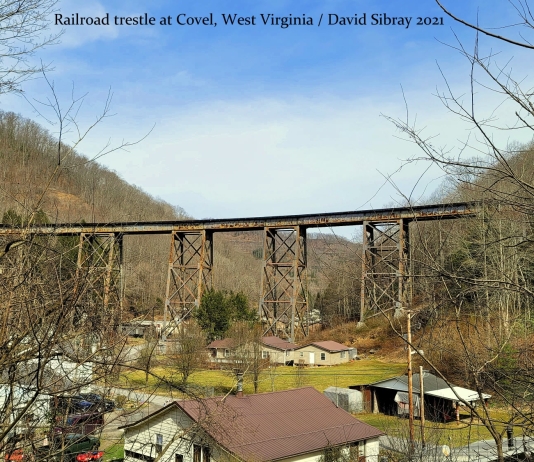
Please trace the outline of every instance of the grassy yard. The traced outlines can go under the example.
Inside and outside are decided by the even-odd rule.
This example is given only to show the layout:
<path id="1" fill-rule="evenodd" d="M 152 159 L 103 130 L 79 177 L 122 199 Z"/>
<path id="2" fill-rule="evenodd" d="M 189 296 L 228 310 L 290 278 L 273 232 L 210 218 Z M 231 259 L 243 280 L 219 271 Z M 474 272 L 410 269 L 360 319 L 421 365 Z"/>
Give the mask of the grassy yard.
<path id="1" fill-rule="evenodd" d="M 124 458 L 124 442 L 119 442 L 110 447 L 105 450 L 104 461 L 105 462 Z"/>
<path id="2" fill-rule="evenodd" d="M 344 387 L 369 383 L 404 373 L 407 367 L 403 364 L 387 363 L 376 360 L 362 360 L 336 366 L 304 368 L 280 366 L 264 370 L 260 376 L 258 392 L 278 391 L 305 386 L 312 386 L 321 392 L 329 386 Z M 235 385 L 235 375 L 229 371 L 211 370 L 205 370 L 194 373 L 189 379 L 188 384 L 213 388 L 216 394 L 226 393 L 232 390 Z M 164 394 L 168 391 L 168 387 L 162 387 L 154 378 L 149 378 L 148 385 L 145 381 L 145 376 L 143 372 L 136 371 L 134 372 L 126 372 L 121 378 L 122 384 L 156 392 Z M 172 368 L 155 368 L 154 372 L 175 384 L 179 384 L 179 377 Z M 254 393 L 252 377 L 247 374 L 244 380 L 244 393 Z"/>
<path id="3" fill-rule="evenodd" d="M 305 386 L 312 386 L 321 392 L 330 386 L 346 387 L 350 385 L 362 385 L 405 373 L 406 365 L 396 363 L 387 363 L 377 360 L 362 360 L 336 366 L 303 368 L 280 366 L 262 371 L 258 392 L 278 391 Z M 491 439 L 491 435 L 485 427 L 476 420 L 470 422 L 469 416 L 463 414 L 460 423 L 450 422 L 445 424 L 425 421 L 425 439 L 430 444 L 446 444 L 452 447 L 458 447 L 466 445 L 471 441 Z M 215 394 L 223 394 L 232 391 L 235 385 L 235 375 L 229 371 L 213 370 L 205 370 L 194 373 L 189 379 L 188 384 L 203 387 L 213 388 Z M 407 438 L 409 434 L 408 419 L 377 414 L 364 413 L 356 415 L 357 418 L 378 428 L 392 436 Z M 145 383 L 145 375 L 142 371 L 125 372 L 121 378 L 122 384 L 159 394 L 168 394 L 169 386 L 163 386 L 153 378 L 149 378 L 148 384 Z M 156 368 L 154 372 L 174 384 L 179 384 L 179 375 L 171 368 Z M 245 374 L 244 387 L 245 394 L 253 393 L 252 377 Z M 507 421 L 506 412 L 496 408 L 490 410 L 495 419 Z M 415 420 L 415 429 L 416 439 L 421 439 L 420 420 Z M 504 432 L 504 423 L 498 428 Z M 516 436 L 520 434 L 519 427 L 516 431 Z"/>
<path id="4" fill-rule="evenodd" d="M 447 444 L 451 447 L 462 447 L 473 441 L 492 439 L 491 433 L 484 426 L 475 419 L 472 423 L 467 415 L 461 415 L 461 422 L 436 423 L 438 422 L 425 421 L 425 441 L 430 444 L 439 445 Z M 355 416 L 360 420 L 376 427 L 380 429 L 391 436 L 402 438 L 408 440 L 409 434 L 409 422 L 407 418 L 402 418 L 377 414 L 364 413 Z M 494 419 L 502 420 L 506 420 L 506 412 L 495 408 L 491 413 Z M 415 439 L 421 440 L 421 428 L 419 419 L 414 419 Z M 499 431 L 503 433 L 505 429 L 505 424 L 498 424 Z M 521 435 L 521 428 L 515 428 L 515 436 Z"/>

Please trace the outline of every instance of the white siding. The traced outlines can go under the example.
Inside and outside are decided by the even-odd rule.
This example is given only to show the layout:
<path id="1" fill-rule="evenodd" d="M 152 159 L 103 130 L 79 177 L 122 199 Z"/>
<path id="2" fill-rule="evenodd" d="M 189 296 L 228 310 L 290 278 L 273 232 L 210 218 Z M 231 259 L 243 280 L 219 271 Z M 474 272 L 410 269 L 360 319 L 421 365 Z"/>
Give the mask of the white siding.
<path id="1" fill-rule="evenodd" d="M 310 453 L 292 457 L 281 460 L 280 462 L 316 462 L 323 456 L 324 452 L 322 451 L 317 451 L 319 452 Z"/>
<path id="2" fill-rule="evenodd" d="M 190 418 L 178 408 L 170 408 L 165 412 L 135 426 L 126 429 L 124 449 L 155 458 L 157 455 L 155 451 L 156 435 L 160 434 L 163 438 L 163 450 L 168 445 L 170 445 L 158 461 L 165 462 L 175 462 L 175 454 L 182 454 L 184 462 L 193 462 L 193 443 L 194 439 L 192 423 Z M 364 452 L 367 462 L 378 462 L 379 444 L 378 438 L 365 441 Z M 317 450 L 316 452 L 295 456 L 284 459 L 278 462 L 317 462 L 325 452 Z M 221 449 L 212 441 L 207 444 L 210 448 L 212 462 L 230 460 Z M 131 457 L 125 454 L 125 462 L 139 462 L 139 459 Z"/>
<path id="3" fill-rule="evenodd" d="M 379 442 L 378 438 L 374 438 L 376 439 L 371 439 L 366 441 L 365 444 L 365 452 L 366 462 L 378 462 L 379 460 Z"/>
<path id="4" fill-rule="evenodd" d="M 269 352 L 269 358 L 271 363 L 282 364 L 282 365 L 294 359 L 293 354 L 293 350 L 284 351 L 271 347 L 262 344 L 262 351 Z"/>
<path id="5" fill-rule="evenodd" d="M 379 442 L 378 438 L 372 439 L 366 441 L 363 448 L 359 450 L 364 452 L 359 455 L 365 457 L 366 462 L 378 462 L 379 448 Z M 288 458 L 278 461 L 279 462 L 317 462 L 324 455 L 324 451 L 319 451 L 311 453 L 305 454 Z M 345 450 L 348 451 L 348 448 Z"/>
<path id="6" fill-rule="evenodd" d="M 125 462 L 139 462 L 139 459 L 127 456 L 126 451 L 130 451 L 148 456 L 155 457 L 157 456 L 155 449 L 156 435 L 160 434 L 164 438 L 162 443 L 164 453 L 158 461 L 165 462 L 175 462 L 175 454 L 182 454 L 184 457 L 184 462 L 192 462 L 193 458 L 193 447 L 194 433 L 196 428 L 192 426 L 193 422 L 184 412 L 177 408 L 170 408 L 165 412 L 146 421 L 140 424 L 125 430 L 125 442 L 124 446 L 125 452 Z M 208 444 L 202 444 L 210 447 L 211 457 L 213 461 L 220 459 L 219 450 L 211 440 Z M 169 447 L 165 450 L 167 444 Z"/>
<path id="7" fill-rule="evenodd" d="M 313 345 L 309 345 L 295 350 L 294 355 L 295 364 L 299 364 L 302 359 L 305 365 L 310 363 L 310 353 L 314 353 L 314 365 L 322 365 L 329 366 L 348 362 L 349 358 L 348 349 L 345 353 L 344 358 L 341 358 L 341 352 L 335 352 L 331 353 Z M 325 360 L 321 359 L 323 353 Z M 301 357 L 301 352 L 303 354 Z"/>
<path id="8" fill-rule="evenodd" d="M 172 408 L 167 411 L 135 426 L 125 430 L 125 442 L 124 449 L 155 458 L 156 454 L 154 444 L 156 441 L 156 435 L 160 433 L 163 437 L 163 449 L 171 440 L 175 439 L 177 440 L 170 445 L 169 449 L 160 460 L 165 461 L 174 462 L 174 453 L 178 451 L 183 440 L 179 437 L 184 429 L 186 434 L 188 429 L 191 427 L 192 421 L 187 415 L 177 408 Z M 138 460 L 125 455 L 125 461 L 129 461 L 133 462 Z M 184 461 L 190 459 L 184 456 Z"/>

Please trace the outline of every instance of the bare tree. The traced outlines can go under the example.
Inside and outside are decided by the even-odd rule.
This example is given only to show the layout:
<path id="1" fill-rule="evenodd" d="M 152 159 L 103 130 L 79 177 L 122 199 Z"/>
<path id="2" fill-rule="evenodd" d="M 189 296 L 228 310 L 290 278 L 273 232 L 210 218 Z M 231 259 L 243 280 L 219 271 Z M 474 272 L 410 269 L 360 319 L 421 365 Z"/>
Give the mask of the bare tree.
<path id="1" fill-rule="evenodd" d="M 50 22 L 50 16 L 56 10 L 57 0 L 1 0 L 0 5 L 0 93 L 20 92 L 22 83 L 40 73 L 48 66 L 32 63 L 31 59 L 37 50 L 57 42 L 62 33 L 48 33 Z"/>
<path id="2" fill-rule="evenodd" d="M 254 393 L 258 392 L 260 377 L 263 371 L 269 365 L 269 357 L 263 353 L 261 340 L 263 331 L 261 324 L 256 322 L 237 321 L 230 327 L 228 335 L 232 340 L 234 344 L 231 353 L 231 366 L 234 372 L 250 375 L 254 386 Z"/>
<path id="3" fill-rule="evenodd" d="M 429 299 L 416 293 L 411 305 L 412 312 L 425 311 L 424 321 L 426 327 L 419 340 L 433 346 L 423 359 L 444 378 L 444 366 L 453 364 L 457 374 L 477 391 L 481 400 L 484 390 L 491 393 L 510 410 L 506 422 L 526 433 L 532 428 L 534 416 L 530 396 L 534 390 L 533 357 L 531 349 L 532 331 L 531 311 L 533 291 L 532 260 L 534 238 L 531 218 L 534 204 L 534 172 L 532 168 L 533 150 L 531 145 L 521 146 L 506 141 L 499 142 L 498 132 L 504 132 L 514 137 L 526 134 L 532 136 L 534 111 L 532 86 L 527 80 L 513 75 L 509 61 L 500 64 L 496 59 L 500 56 L 492 50 L 484 52 L 483 37 L 490 37 L 492 47 L 495 41 L 530 50 L 534 25 L 528 1 L 509 1 L 519 16 L 519 22 L 505 29 L 511 36 L 502 36 L 474 21 L 470 22 L 457 16 L 438 1 L 439 6 L 457 22 L 476 31 L 474 46 L 468 48 L 457 39 L 452 47 L 466 59 L 470 67 L 470 97 L 454 91 L 446 77 L 446 70 L 442 70 L 446 89 L 437 94 L 445 108 L 466 124 L 468 135 L 457 150 L 439 148 L 433 136 L 425 134 L 409 117 L 408 110 L 405 119 L 388 118 L 424 154 L 414 156 L 413 160 L 425 159 L 440 167 L 452 179 L 444 200 L 478 201 L 479 216 L 467 224 L 457 226 L 444 238 L 438 224 L 433 230 L 433 244 L 422 233 L 434 225 L 417 225 L 417 239 L 420 247 L 414 263 L 419 269 L 418 274 L 427 281 L 427 294 L 433 294 L 432 309 L 428 310 Z M 488 430 L 496 443 L 497 460 L 504 461 L 502 422 L 494 417 L 486 406 L 476 407 L 459 399 Z M 500 98 L 494 110 L 487 113 L 482 109 L 481 100 L 490 96 Z M 513 35 L 514 27 L 521 27 L 517 40 Z M 498 119 L 499 110 L 508 111 Z"/>
<path id="4" fill-rule="evenodd" d="M 182 322 L 178 328 L 174 340 L 174 344 L 171 348 L 171 352 L 168 356 L 170 360 L 170 365 L 178 370 L 181 377 L 182 384 L 185 385 L 190 375 L 194 372 L 205 366 L 207 361 L 206 338 L 205 334 L 195 321 L 189 321 L 188 323 Z"/>

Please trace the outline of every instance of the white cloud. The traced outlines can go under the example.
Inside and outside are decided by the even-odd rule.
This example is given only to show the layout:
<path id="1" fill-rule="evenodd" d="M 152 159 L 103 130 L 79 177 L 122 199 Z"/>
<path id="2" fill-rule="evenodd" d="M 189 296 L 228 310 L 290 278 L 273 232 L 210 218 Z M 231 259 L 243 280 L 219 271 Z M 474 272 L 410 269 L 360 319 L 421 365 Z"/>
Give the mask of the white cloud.
<path id="1" fill-rule="evenodd" d="M 57 32 L 64 30 L 59 47 L 72 48 L 79 47 L 88 43 L 100 40 L 111 40 L 116 39 L 119 35 L 120 27 L 113 24 L 113 12 L 105 8 L 99 1 L 87 1 L 81 2 L 73 0 L 62 0 L 60 10 L 57 14 L 60 14 L 63 21 L 68 18 L 72 18 L 72 15 L 78 14 L 79 18 L 86 17 L 97 18 L 104 18 L 108 12 L 111 19 L 109 25 L 74 25 L 62 26 L 58 24 L 53 26 L 52 31 Z M 56 14 L 53 14 L 51 19 L 53 24 L 56 24 Z"/>

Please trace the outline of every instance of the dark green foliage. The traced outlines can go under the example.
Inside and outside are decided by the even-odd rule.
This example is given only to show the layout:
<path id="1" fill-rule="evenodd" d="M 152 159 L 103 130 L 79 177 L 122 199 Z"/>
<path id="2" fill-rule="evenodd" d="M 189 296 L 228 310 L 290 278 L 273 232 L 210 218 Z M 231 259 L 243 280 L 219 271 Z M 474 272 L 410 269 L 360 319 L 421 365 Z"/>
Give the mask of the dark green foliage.
<path id="1" fill-rule="evenodd" d="M 3 224 L 14 226 L 21 226 L 22 224 L 22 217 L 18 214 L 12 209 L 9 209 L 3 214 L 2 221 Z"/>
<path id="2" fill-rule="evenodd" d="M 41 209 L 39 209 L 34 213 L 33 220 L 33 224 L 48 224 L 51 222 L 50 221 L 46 213 Z"/>
<path id="3" fill-rule="evenodd" d="M 16 226 L 21 226 L 28 223 L 31 219 L 32 224 L 46 224 L 51 223 L 46 213 L 41 209 L 37 210 L 32 216 L 24 217 L 12 209 L 8 209 L 3 215 L 2 219 L 2 223 L 7 225 Z"/>
<path id="4" fill-rule="evenodd" d="M 200 326 L 205 332 L 209 341 L 219 338 L 223 338 L 230 327 L 232 322 L 237 321 L 254 321 L 256 318 L 256 313 L 250 309 L 247 297 L 241 292 L 236 293 L 211 289 L 206 291 L 203 295 L 199 308 L 195 311 L 194 316 Z"/>

